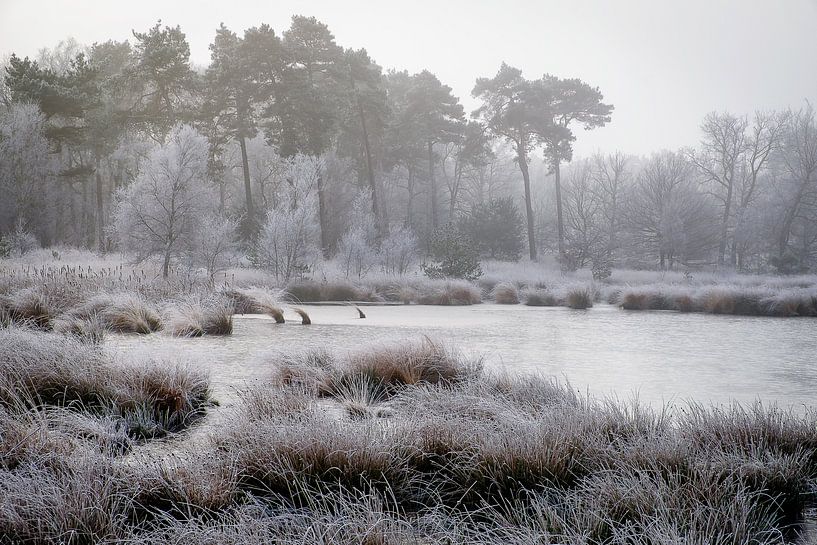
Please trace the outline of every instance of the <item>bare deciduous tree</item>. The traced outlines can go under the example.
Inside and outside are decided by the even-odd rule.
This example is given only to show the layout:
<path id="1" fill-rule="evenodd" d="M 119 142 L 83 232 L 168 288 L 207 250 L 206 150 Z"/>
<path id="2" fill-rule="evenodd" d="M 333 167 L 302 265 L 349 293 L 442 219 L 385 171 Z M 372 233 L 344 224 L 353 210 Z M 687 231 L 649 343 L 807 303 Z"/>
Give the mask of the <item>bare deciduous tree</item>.
<path id="1" fill-rule="evenodd" d="M 133 184 L 121 191 L 115 215 L 116 235 L 122 249 L 132 253 L 141 260 L 158 255 L 162 257 L 162 274 L 166 277 L 169 272 L 172 257 L 182 254 L 189 249 L 213 201 L 203 182 L 206 178 L 207 156 L 207 141 L 190 126 L 177 126 L 168 135 L 167 144 L 154 149 L 139 176 Z"/>

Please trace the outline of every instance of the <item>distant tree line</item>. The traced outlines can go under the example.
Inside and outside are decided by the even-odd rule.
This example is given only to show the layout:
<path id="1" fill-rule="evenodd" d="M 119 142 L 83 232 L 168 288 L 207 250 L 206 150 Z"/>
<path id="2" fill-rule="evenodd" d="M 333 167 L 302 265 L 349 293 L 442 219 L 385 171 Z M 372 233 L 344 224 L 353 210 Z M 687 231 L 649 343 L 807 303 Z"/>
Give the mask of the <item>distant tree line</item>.
<path id="1" fill-rule="evenodd" d="M 551 253 L 564 268 L 590 267 L 601 277 L 614 266 L 654 267 L 709 266 L 747 270 L 805 271 L 817 267 L 817 127 L 811 105 L 783 112 L 760 112 L 751 117 L 714 112 L 704 119 L 700 144 L 639 159 L 620 152 L 573 161 L 572 146 L 577 128 L 594 129 L 610 122 L 614 106 L 605 103 L 600 90 L 580 80 L 545 75 L 532 81 L 505 63 L 494 76 L 477 78 L 472 94 L 481 104 L 469 117 L 451 89 L 430 72 L 383 71 L 365 51 L 341 48 L 326 25 L 311 17 L 295 16 L 282 34 L 263 24 L 238 34 L 221 24 L 212 41 L 209 67 L 191 66 L 189 45 L 181 28 L 158 24 L 126 41 L 109 41 L 85 47 L 69 40 L 33 59 L 11 55 L 3 66 L 0 90 L 0 253 L 18 253 L 33 245 L 73 244 L 104 252 L 119 248 L 138 258 L 159 257 L 165 275 L 174 262 L 216 271 L 236 252 L 287 280 L 330 258 L 338 262 L 347 276 L 362 276 L 375 269 L 399 275 L 448 244 L 458 252 L 469 249 L 479 257 L 511 260 Z"/>

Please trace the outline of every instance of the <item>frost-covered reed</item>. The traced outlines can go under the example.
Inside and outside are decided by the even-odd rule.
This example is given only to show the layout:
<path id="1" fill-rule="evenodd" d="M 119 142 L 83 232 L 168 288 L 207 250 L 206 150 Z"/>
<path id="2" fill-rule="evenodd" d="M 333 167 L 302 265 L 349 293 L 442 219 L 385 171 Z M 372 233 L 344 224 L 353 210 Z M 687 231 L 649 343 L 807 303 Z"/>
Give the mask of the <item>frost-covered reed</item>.
<path id="1" fill-rule="evenodd" d="M 159 444 L 141 450 L 108 404 L 97 413 L 63 404 L 30 406 L 6 397 L 0 407 L 0 533 L 10 542 L 59 543 L 68 535 L 83 542 L 174 543 L 223 542 L 442 543 L 728 543 L 732 544 L 785 543 L 807 504 L 814 501 L 817 472 L 817 413 L 799 415 L 761 404 L 712 408 L 694 405 L 678 410 L 653 410 L 638 404 L 582 396 L 568 385 L 535 375 L 515 376 L 485 373 L 476 361 L 443 344 L 422 340 L 338 353 L 316 351 L 273 357 L 269 378 L 241 392 L 241 402 L 209 429 L 210 440 Z M 13 330 L 1 333 L 24 358 L 8 365 L 31 370 L 26 377 L 44 373 L 35 363 L 51 354 L 48 366 L 74 369 L 86 355 L 94 364 L 56 374 L 71 392 L 98 388 L 100 367 L 109 378 L 119 376 L 94 348 L 59 336 Z M 150 384 L 143 371 L 139 380 L 129 372 L 107 384 Z M 50 338 L 46 347 L 29 341 Z M 154 393 L 149 399 L 174 399 Z M 26 383 L 20 374 L 12 383 Z"/>

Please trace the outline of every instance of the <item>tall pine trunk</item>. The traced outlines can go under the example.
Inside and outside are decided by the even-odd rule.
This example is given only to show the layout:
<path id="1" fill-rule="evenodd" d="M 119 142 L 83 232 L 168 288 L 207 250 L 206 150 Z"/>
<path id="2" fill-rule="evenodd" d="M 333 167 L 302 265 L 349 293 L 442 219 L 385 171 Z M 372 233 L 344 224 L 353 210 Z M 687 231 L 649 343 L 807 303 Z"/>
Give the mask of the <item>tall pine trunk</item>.
<path id="1" fill-rule="evenodd" d="M 324 259 L 329 259 L 329 247 L 327 218 L 327 209 L 324 182 L 322 172 L 319 170 L 317 177 L 317 187 L 319 224 L 320 232 L 321 249 Z"/>
<path id="2" fill-rule="evenodd" d="M 414 191 L 414 171 L 412 167 L 408 166 L 407 196 L 406 211 L 406 216 L 405 227 L 413 227 L 413 213 Z"/>
<path id="3" fill-rule="evenodd" d="M 526 155 L 523 144 L 517 148 L 517 157 L 519 166 L 522 173 L 524 185 L 527 226 L 527 231 L 529 247 L 529 253 L 531 261 L 537 261 L 537 255 L 534 230 L 534 224 L 529 172 L 528 168 Z"/>
<path id="4" fill-rule="evenodd" d="M 104 233 L 104 226 L 103 203 L 104 198 L 102 178 L 100 170 L 100 160 L 97 154 L 95 158 L 95 179 L 96 201 L 96 220 L 98 251 L 103 254 L 105 250 Z"/>
<path id="5" fill-rule="evenodd" d="M 256 218 L 252 195 L 251 183 L 245 137 L 242 135 L 238 137 L 241 153 L 244 184 L 247 216 L 245 222 L 245 235 L 249 239 L 255 238 L 256 230 Z"/>
<path id="6" fill-rule="evenodd" d="M 438 194 L 434 171 L 434 163 L 433 144 L 430 140 L 427 144 L 429 172 L 429 179 L 431 198 L 431 213 L 432 227 L 435 231 L 439 225 L 438 214 Z"/>
<path id="7" fill-rule="evenodd" d="M 379 194 L 375 178 L 368 133 L 363 106 L 359 97 L 357 97 L 357 102 L 359 118 L 361 125 L 368 180 L 370 188 L 372 200 L 372 210 L 376 224 L 378 239 L 381 240 L 385 237 L 385 227 L 383 223 L 379 200 Z"/>
<path id="8" fill-rule="evenodd" d="M 563 209 L 561 192 L 560 169 L 560 160 L 558 156 L 554 156 L 553 161 L 555 194 L 557 210 L 557 221 L 558 245 L 560 266 L 564 268 L 566 259 L 565 242 L 564 230 Z"/>

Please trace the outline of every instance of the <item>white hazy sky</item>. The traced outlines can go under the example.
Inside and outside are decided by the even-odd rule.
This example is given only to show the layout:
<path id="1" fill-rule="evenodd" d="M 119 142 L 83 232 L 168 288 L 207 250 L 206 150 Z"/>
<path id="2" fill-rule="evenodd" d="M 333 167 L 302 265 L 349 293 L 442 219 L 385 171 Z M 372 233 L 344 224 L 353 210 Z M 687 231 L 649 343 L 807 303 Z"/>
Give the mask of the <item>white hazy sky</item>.
<path id="1" fill-rule="evenodd" d="M 468 0 L 343 1 L 321 0 L 281 1 L 228 0 L 214 1 L 145 0 L 129 2 L 110 0 L 0 0 L 0 54 L 35 55 L 40 47 L 51 47 L 71 35 L 81 43 L 132 38 L 130 29 L 145 30 L 161 19 L 164 24 L 180 25 L 188 38 L 194 63 L 205 66 L 209 60 L 208 46 L 220 21 L 235 31 L 267 22 L 279 33 L 288 27 L 292 14 L 314 15 L 329 26 L 341 46 L 367 49 L 380 66 L 415 72 L 427 68 L 455 90 L 469 111 L 476 105 L 469 95 L 476 77 L 494 75 L 502 60 L 520 68 L 529 79 L 547 72 L 563 77 L 579 77 L 598 87 L 616 108 L 611 125 L 588 133 L 579 132 L 575 151 L 580 155 L 617 149 L 640 154 L 697 143 L 702 116 L 713 110 L 749 113 L 755 110 L 801 106 L 806 99 L 817 105 L 817 0 L 615 0 Z"/>

